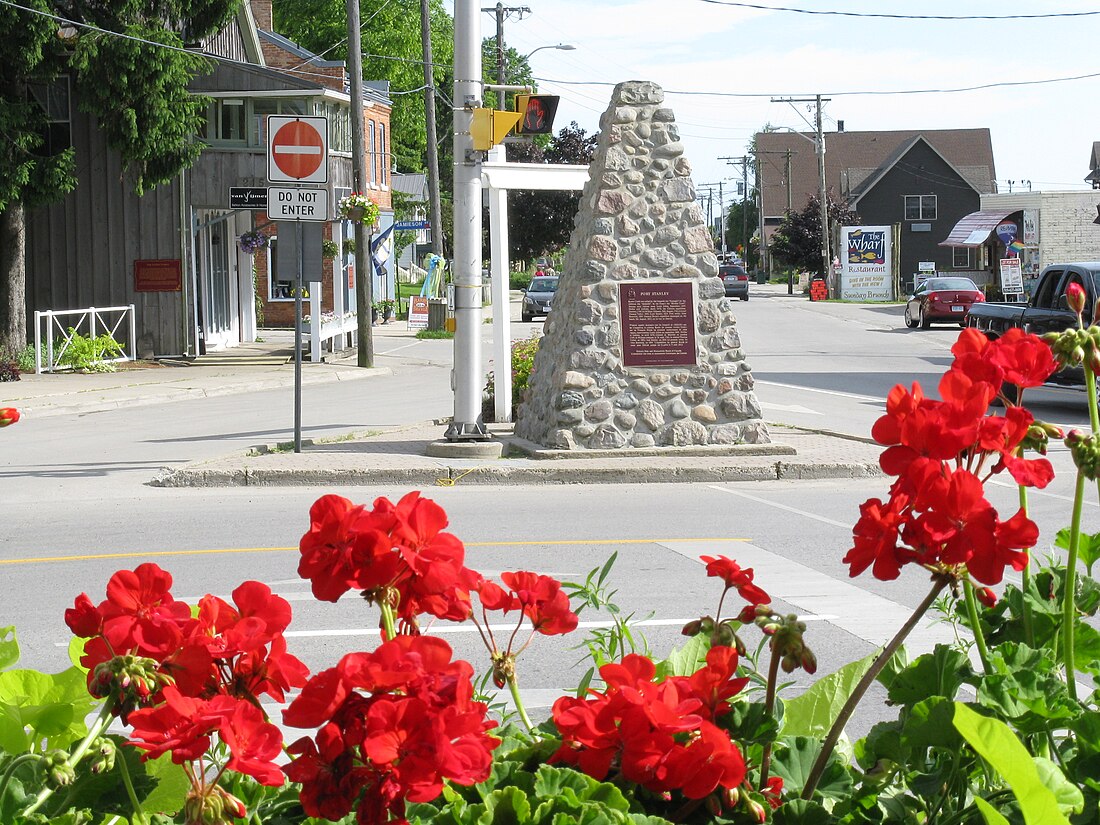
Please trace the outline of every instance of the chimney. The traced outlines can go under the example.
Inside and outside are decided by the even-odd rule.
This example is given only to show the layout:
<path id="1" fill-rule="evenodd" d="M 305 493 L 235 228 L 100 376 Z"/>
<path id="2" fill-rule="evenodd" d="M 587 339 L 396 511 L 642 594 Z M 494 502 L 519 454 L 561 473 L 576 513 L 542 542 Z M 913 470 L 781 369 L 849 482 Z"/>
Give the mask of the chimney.
<path id="1" fill-rule="evenodd" d="M 845 124 L 844 120 L 837 120 L 837 132 L 842 134 L 845 130 Z"/>
<path id="2" fill-rule="evenodd" d="M 257 29 L 270 32 L 274 31 L 272 16 L 272 0 L 248 0 L 256 25 Z"/>

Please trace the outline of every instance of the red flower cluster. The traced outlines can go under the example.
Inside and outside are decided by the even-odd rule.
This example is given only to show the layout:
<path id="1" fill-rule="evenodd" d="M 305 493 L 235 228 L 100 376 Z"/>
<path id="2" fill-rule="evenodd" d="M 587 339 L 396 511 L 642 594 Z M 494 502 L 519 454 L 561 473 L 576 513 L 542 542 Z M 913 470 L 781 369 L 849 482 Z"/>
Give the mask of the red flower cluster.
<path id="1" fill-rule="evenodd" d="M 738 619 L 743 624 L 749 624 L 755 617 L 755 606 L 762 604 L 770 604 L 771 598 L 765 591 L 753 582 L 754 572 L 752 568 L 741 568 L 737 562 L 722 555 L 717 556 L 700 556 L 701 560 L 706 563 L 707 576 L 720 578 L 724 581 L 727 591 L 734 587 L 740 596 L 749 603 L 740 613 Z"/>
<path id="2" fill-rule="evenodd" d="M 351 589 L 362 591 L 370 600 L 387 604 L 408 627 L 416 628 L 416 617 L 424 613 L 440 618 L 458 621 L 468 618 L 471 612 L 469 593 L 481 578 L 464 566 L 464 547 L 456 536 L 442 531 L 448 522 L 443 508 L 413 491 L 394 504 L 384 497 L 376 500 L 372 511 L 334 494 L 319 498 L 310 509 L 311 527 L 300 541 L 299 575 L 311 581 L 314 595 L 319 599 L 334 602 Z"/>
<path id="3" fill-rule="evenodd" d="M 336 667 L 316 674 L 284 713 L 284 723 L 295 727 L 319 729 L 314 738 L 304 737 L 287 748 L 297 758 L 285 769 L 292 780 L 302 783 L 301 802 L 308 815 L 337 821 L 355 809 L 361 825 L 403 820 L 404 801 L 429 802 L 440 794 L 444 778 L 466 786 L 487 779 L 491 770 L 492 751 L 500 742 L 486 733 L 496 724 L 486 720 L 486 705 L 473 701 L 472 668 L 466 661 L 451 661 L 452 649 L 441 639 L 422 636 L 399 636 L 371 653 L 355 653 L 344 656 Z"/>
<path id="4" fill-rule="evenodd" d="M 18 422 L 20 419 L 20 413 L 17 408 L 7 407 L 2 407 L 0 410 L 0 428 L 6 427 Z"/>
<path id="5" fill-rule="evenodd" d="M 984 496 L 984 480 L 1006 469 L 1020 485 L 1042 488 L 1053 478 L 1053 470 L 1046 458 L 1024 459 L 1018 453 L 1033 431 L 1034 417 L 1024 408 L 1010 405 L 1003 416 L 987 415 L 989 405 L 1007 382 L 1022 388 L 1041 385 L 1057 368 L 1049 346 L 1037 337 L 1014 329 L 991 343 L 977 330 L 965 329 L 952 349 L 956 359 L 939 384 L 940 402 L 925 397 L 918 383 L 910 391 L 899 385 L 887 397 L 887 412 L 875 424 L 871 435 L 887 447 L 879 461 L 886 474 L 897 476 L 887 502 L 874 498 L 861 505 L 861 516 L 854 528 L 854 546 L 844 558 L 853 577 L 873 565 L 873 574 L 880 579 L 896 579 L 903 564 L 914 562 L 928 566 L 965 567 L 971 577 L 986 584 L 1000 583 L 1006 565 L 1021 570 L 1027 563 L 1027 550 L 1037 539 L 1037 528 L 1022 511 L 1003 522 Z"/>
<path id="6" fill-rule="evenodd" d="M 66 624 L 77 636 L 88 639 L 80 662 L 89 670 L 89 689 L 95 696 L 111 696 L 116 702 L 116 712 L 135 729 L 130 743 L 146 751 L 145 759 L 171 750 L 176 763 L 199 759 L 210 746 L 210 735 L 217 731 L 232 753 L 229 768 L 251 775 L 264 784 L 282 784 L 282 772 L 270 762 L 278 755 L 282 735 L 260 712 L 258 696 L 266 694 L 282 702 L 288 689 L 305 685 L 309 670 L 287 651 L 283 634 L 291 619 L 290 604 L 258 581 L 245 582 L 232 592 L 233 606 L 210 594 L 201 599 L 195 617 L 189 605 L 171 596 L 172 576 L 151 562 L 132 570 L 117 571 L 108 582 L 105 600 L 96 605 L 83 593 L 65 613 Z"/>
<path id="7" fill-rule="evenodd" d="M 727 732 L 715 723 L 731 708 L 727 700 L 742 690 L 748 679 L 735 678 L 738 660 L 736 649 L 716 646 L 708 651 L 706 665 L 690 677 L 671 677 L 657 683 L 655 663 L 643 656 L 630 653 L 620 663 L 604 665 L 599 671 L 608 688 L 602 693 L 592 690 L 587 698 L 561 697 L 555 703 L 551 714 L 563 742 L 550 761 L 567 763 L 602 781 L 614 768 L 627 780 L 658 794 L 678 791 L 690 799 L 703 799 L 720 788 L 735 788 L 746 776 L 745 760 Z"/>
<path id="8" fill-rule="evenodd" d="M 506 591 L 494 582 L 483 580 L 477 588 L 483 606 L 488 610 L 499 610 L 506 614 L 519 609 L 531 621 L 533 630 L 544 635 L 559 635 L 571 632 L 577 627 L 578 617 L 571 609 L 568 597 L 561 589 L 561 583 L 551 577 L 524 571 L 501 573 L 501 579 L 510 590 Z"/>

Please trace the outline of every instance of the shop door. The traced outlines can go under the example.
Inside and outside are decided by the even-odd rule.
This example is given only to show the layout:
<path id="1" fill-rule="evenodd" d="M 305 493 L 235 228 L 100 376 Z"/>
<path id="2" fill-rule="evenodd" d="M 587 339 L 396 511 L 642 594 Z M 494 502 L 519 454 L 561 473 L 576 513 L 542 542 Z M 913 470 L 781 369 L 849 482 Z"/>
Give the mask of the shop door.
<path id="1" fill-rule="evenodd" d="M 202 324 L 206 350 L 216 350 L 238 345 L 240 341 L 237 308 L 237 294 L 238 290 L 235 241 L 233 232 L 234 222 L 231 215 L 223 219 L 214 218 L 200 234 L 203 249 L 202 298 Z"/>

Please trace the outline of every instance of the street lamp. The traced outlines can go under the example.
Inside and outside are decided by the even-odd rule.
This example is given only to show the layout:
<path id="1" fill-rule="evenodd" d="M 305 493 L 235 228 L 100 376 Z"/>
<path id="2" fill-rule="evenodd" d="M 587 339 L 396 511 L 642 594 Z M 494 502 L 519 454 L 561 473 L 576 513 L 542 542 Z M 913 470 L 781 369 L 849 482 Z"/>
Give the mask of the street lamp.
<path id="1" fill-rule="evenodd" d="M 545 45 L 536 48 L 522 57 L 523 61 L 529 58 L 535 53 L 541 50 L 547 49 L 567 51 L 576 50 L 576 46 L 572 44 L 559 44 L 555 45 Z"/>

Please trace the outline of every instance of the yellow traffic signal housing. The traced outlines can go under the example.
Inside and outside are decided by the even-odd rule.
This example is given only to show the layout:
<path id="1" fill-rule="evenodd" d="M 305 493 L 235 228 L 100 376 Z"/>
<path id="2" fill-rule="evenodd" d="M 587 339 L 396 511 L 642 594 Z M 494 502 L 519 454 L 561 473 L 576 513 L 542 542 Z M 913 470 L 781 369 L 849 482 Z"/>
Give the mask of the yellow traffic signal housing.
<path id="1" fill-rule="evenodd" d="M 536 134 L 552 134 L 554 121 L 560 98 L 560 96 L 533 94 L 520 94 L 515 97 L 516 112 L 522 117 L 515 131 L 518 135 Z"/>
<path id="2" fill-rule="evenodd" d="M 520 113 L 482 108 L 474 108 L 473 113 L 473 118 L 471 126 L 471 136 L 474 150 L 487 150 L 500 143 L 520 120 Z"/>

